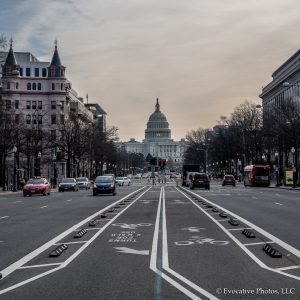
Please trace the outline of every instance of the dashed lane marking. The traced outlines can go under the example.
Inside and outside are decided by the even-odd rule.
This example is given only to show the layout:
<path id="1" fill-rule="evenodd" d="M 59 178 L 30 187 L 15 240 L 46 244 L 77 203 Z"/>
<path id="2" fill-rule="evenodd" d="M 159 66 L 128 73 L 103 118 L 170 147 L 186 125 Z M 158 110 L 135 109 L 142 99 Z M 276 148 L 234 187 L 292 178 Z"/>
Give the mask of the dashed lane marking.
<path id="1" fill-rule="evenodd" d="M 10 217 L 8 216 L 4 216 L 0 217 L 0 219 L 4 219 Z"/>
<path id="2" fill-rule="evenodd" d="M 253 229 L 250 227 L 245 227 L 247 228 L 243 227 L 245 228 L 238 228 L 228 229 L 228 231 L 235 231 L 249 229 Z"/>
<path id="3" fill-rule="evenodd" d="M 65 201 L 68 202 L 72 201 L 72 199 L 68 199 L 68 200 Z"/>
<path id="4" fill-rule="evenodd" d="M 295 265 L 297 266 L 291 266 L 287 267 L 277 268 L 277 270 L 283 271 L 295 269 L 300 268 L 300 265 Z"/>
<path id="5" fill-rule="evenodd" d="M 49 206 L 47 205 L 40 207 L 41 209 L 46 208 Z"/>
<path id="6" fill-rule="evenodd" d="M 20 203 L 24 201 L 21 200 L 17 200 L 19 201 L 15 201 L 12 203 Z"/>
<path id="7" fill-rule="evenodd" d="M 262 245 L 263 244 L 269 243 L 267 244 L 274 243 L 273 241 L 269 241 L 267 242 L 259 242 L 251 243 L 243 244 L 245 246 Z"/>
<path id="8" fill-rule="evenodd" d="M 276 202 L 274 202 L 274 204 L 282 206 L 283 204 Z"/>
<path id="9" fill-rule="evenodd" d="M 49 263 L 51 264 L 46 264 L 34 265 L 24 266 L 17 268 L 20 269 L 28 269 L 32 268 L 47 267 L 60 265 L 63 263 Z"/>

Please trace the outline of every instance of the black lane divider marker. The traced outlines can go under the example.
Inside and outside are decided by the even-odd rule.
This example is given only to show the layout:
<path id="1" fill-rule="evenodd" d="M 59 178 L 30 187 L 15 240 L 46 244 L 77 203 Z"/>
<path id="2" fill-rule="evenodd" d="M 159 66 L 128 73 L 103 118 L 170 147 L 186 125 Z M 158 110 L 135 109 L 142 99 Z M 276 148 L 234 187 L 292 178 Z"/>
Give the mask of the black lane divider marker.
<path id="1" fill-rule="evenodd" d="M 213 206 L 209 204 L 207 204 L 206 207 L 209 208 L 213 208 Z"/>
<path id="2" fill-rule="evenodd" d="M 248 238 L 256 238 L 255 234 L 251 231 L 246 229 L 245 228 L 242 232 L 242 234 L 243 234 Z"/>
<path id="3" fill-rule="evenodd" d="M 118 205 L 113 208 L 117 209 L 120 208 L 120 205 Z"/>
<path id="4" fill-rule="evenodd" d="M 277 250 L 271 247 L 270 244 L 265 244 L 263 248 L 261 249 L 269 255 L 274 258 L 282 258 L 282 254 Z"/>
<path id="5" fill-rule="evenodd" d="M 216 212 L 216 213 L 220 211 L 216 208 L 214 208 L 213 207 L 212 212 Z"/>
<path id="6" fill-rule="evenodd" d="M 74 238 L 80 238 L 85 234 L 88 232 L 84 229 L 82 229 L 74 235 Z"/>
<path id="7" fill-rule="evenodd" d="M 48 255 L 51 257 L 57 257 L 61 255 L 64 251 L 68 249 L 68 246 L 65 244 L 63 244 L 59 246 L 55 249 Z"/>
<path id="8" fill-rule="evenodd" d="M 112 208 L 108 210 L 108 213 L 110 213 L 114 212 L 114 209 Z"/>
<path id="9" fill-rule="evenodd" d="M 106 213 L 104 213 L 100 215 L 100 218 L 106 218 L 107 217 Z"/>
<path id="10" fill-rule="evenodd" d="M 120 203 L 121 206 L 128 205 L 125 203 Z"/>
<path id="11" fill-rule="evenodd" d="M 223 218 L 227 218 L 227 215 L 223 212 L 222 212 L 218 215 Z"/>
<path id="12" fill-rule="evenodd" d="M 233 226 L 238 226 L 239 224 L 237 221 L 231 218 L 229 218 L 231 219 L 227 222 Z"/>
<path id="13" fill-rule="evenodd" d="M 96 226 L 96 225 L 98 222 L 98 220 L 91 220 L 89 223 L 90 228 L 91 227 Z"/>

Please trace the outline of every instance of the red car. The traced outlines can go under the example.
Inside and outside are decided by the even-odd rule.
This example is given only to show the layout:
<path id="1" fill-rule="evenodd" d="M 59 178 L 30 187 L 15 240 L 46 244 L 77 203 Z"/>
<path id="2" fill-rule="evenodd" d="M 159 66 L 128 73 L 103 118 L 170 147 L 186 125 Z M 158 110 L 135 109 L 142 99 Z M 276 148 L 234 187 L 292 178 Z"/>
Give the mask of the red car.
<path id="1" fill-rule="evenodd" d="M 233 175 L 225 175 L 223 179 L 222 186 L 229 185 L 231 185 L 235 187 L 236 183 L 236 181 Z"/>
<path id="2" fill-rule="evenodd" d="M 49 183 L 47 179 L 38 177 L 34 177 L 36 178 L 29 179 L 25 186 L 24 184 L 23 191 L 23 196 L 26 197 L 27 195 L 32 196 L 32 194 L 42 194 L 44 197 L 46 194 L 50 195 L 51 189 L 50 183 Z"/>

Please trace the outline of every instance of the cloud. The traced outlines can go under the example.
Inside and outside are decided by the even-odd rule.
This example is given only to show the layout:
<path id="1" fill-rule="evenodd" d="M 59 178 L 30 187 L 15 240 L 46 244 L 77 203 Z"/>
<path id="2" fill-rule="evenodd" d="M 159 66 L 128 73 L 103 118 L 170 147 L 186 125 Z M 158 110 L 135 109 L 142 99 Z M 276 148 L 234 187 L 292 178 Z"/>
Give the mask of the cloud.
<path id="1" fill-rule="evenodd" d="M 15 38 L 15 51 L 30 51 L 43 60 L 50 61 L 52 55 L 54 39 L 58 39 L 60 56 L 67 69 L 67 76 L 72 80 L 74 88 L 82 95 L 89 93 L 90 100 L 99 102 L 107 113 L 109 124 L 119 126 L 121 139 L 125 140 L 134 137 L 141 140 L 144 136 L 144 131 L 149 115 L 153 112 L 156 97 L 161 98 L 161 106 L 169 121 L 175 140 L 186 135 L 186 131 L 200 127 L 206 128 L 214 126 L 220 115 L 229 115 L 235 107 L 246 99 L 258 102 L 262 86 L 270 82 L 272 72 L 299 49 L 295 28 L 299 28 L 298 5 L 297 0 L 254 0 L 246 2 L 238 0 L 216 1 L 191 0 L 187 1 L 162 0 L 132 0 L 46 1 L 36 0 L 14 1 L 3 0 L 1 4 L 0 25 L 5 34 L 12 34 Z"/>

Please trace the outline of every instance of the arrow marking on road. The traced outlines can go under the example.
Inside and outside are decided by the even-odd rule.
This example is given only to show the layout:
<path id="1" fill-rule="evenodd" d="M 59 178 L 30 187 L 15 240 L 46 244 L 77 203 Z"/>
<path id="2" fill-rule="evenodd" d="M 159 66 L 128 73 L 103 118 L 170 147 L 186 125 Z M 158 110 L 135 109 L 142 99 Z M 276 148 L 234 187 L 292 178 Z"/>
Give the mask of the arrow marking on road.
<path id="1" fill-rule="evenodd" d="M 119 250 L 118 252 L 130 254 L 149 255 L 149 250 L 137 250 L 125 247 L 113 247 L 118 250 Z"/>

